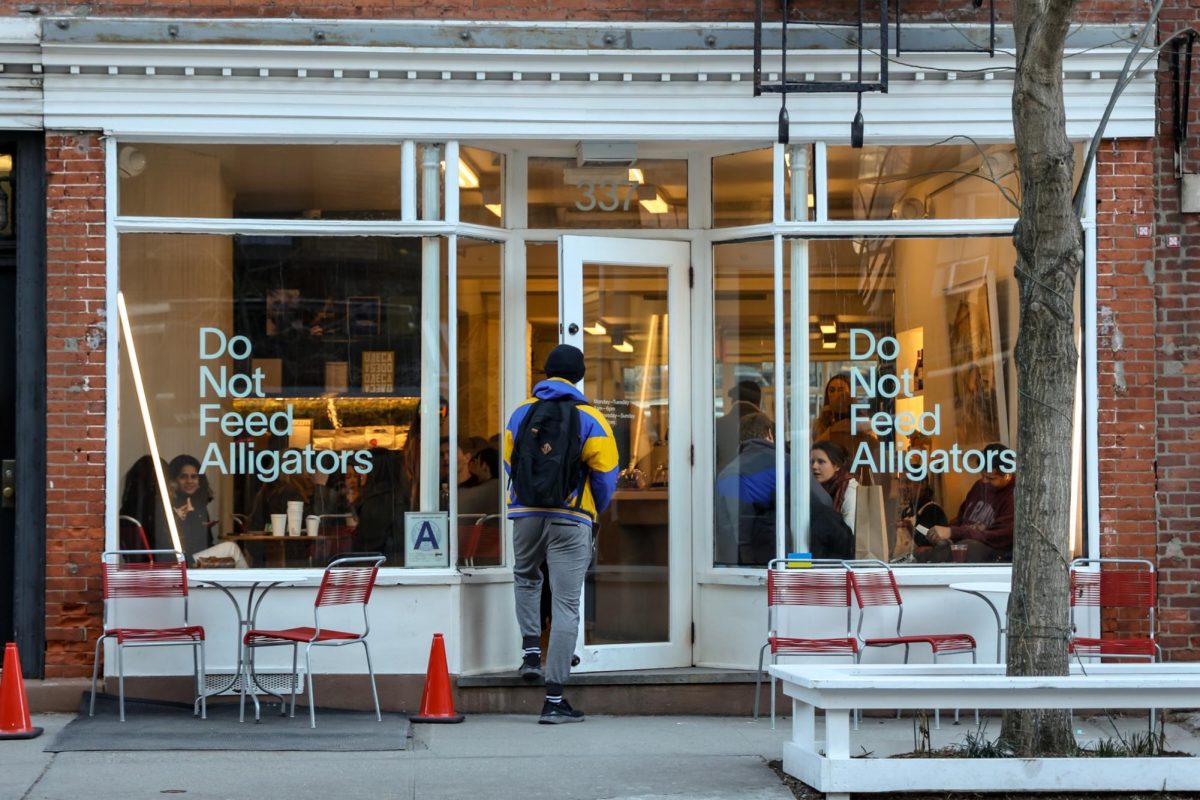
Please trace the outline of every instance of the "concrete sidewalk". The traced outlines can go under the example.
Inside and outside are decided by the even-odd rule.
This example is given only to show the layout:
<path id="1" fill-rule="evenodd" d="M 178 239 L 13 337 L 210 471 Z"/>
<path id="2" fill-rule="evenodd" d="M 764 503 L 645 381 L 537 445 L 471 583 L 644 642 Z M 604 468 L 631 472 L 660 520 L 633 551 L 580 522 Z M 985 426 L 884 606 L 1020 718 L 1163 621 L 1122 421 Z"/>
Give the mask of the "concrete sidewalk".
<path id="1" fill-rule="evenodd" d="M 235 800 L 392 798 L 522 800 L 794 800 L 767 762 L 780 759 L 791 721 L 782 717 L 772 732 L 768 718 L 757 722 L 745 717 L 594 716 L 581 725 L 539 726 L 534 716 L 473 715 L 460 725 L 414 725 L 410 750 L 399 752 L 241 752 L 237 751 L 79 752 L 52 754 L 42 751 L 74 715 L 47 714 L 34 717 L 34 724 L 47 730 L 38 740 L 0 741 L 0 800 L 121 800 L 179 794 L 190 800 Z M 852 748 L 880 757 L 913 750 L 914 720 L 889 717 L 866 718 L 852 740 Z M 972 713 L 964 711 L 960 726 L 952 723 L 952 712 L 943 711 L 941 730 L 930 731 L 934 748 L 958 741 L 976 730 Z M 1200 752 L 1200 743 L 1191 725 L 1167 724 L 1168 745 L 1192 753 Z M 1102 717 L 1075 720 L 1080 742 L 1113 737 L 1113 724 Z M 1124 731 L 1145 731 L 1145 719 L 1120 721 Z M 998 717 L 984 718 L 990 736 L 999 731 Z"/>
<path id="2" fill-rule="evenodd" d="M 521 800 L 649 800 L 653 798 L 691 798 L 707 800 L 791 800 L 792 796 L 765 762 L 779 758 L 790 726 L 782 724 L 772 732 L 769 722 L 727 717 L 589 717 L 584 724 L 540 726 L 533 716 L 473 715 L 460 725 L 414 725 L 412 747 L 404 752 L 340 753 L 318 752 L 74 752 L 55 754 L 41 752 L 73 714 L 36 715 L 33 723 L 47 730 L 38 740 L 0 742 L 0 800 L 120 800 L 176 794 L 192 800 L 241 800 L 245 798 L 417 798 L 434 800 L 479 797 Z"/>

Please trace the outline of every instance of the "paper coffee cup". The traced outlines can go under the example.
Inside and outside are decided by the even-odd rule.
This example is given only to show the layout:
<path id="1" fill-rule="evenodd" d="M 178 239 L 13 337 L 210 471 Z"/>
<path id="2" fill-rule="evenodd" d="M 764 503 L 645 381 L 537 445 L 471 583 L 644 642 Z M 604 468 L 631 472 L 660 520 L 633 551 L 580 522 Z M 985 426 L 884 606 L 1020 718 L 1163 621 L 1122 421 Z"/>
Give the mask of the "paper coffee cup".
<path id="1" fill-rule="evenodd" d="M 270 514 L 273 535 L 278 536 L 282 536 L 286 535 L 287 516 L 286 514 Z"/>
<path id="2" fill-rule="evenodd" d="M 309 536 L 317 536 L 320 524 L 320 518 L 316 516 L 310 515 L 306 520 L 306 534 Z"/>
<path id="3" fill-rule="evenodd" d="M 304 504 L 302 501 L 288 501 L 287 506 L 287 534 L 291 536 L 299 536 L 303 534 Z"/>

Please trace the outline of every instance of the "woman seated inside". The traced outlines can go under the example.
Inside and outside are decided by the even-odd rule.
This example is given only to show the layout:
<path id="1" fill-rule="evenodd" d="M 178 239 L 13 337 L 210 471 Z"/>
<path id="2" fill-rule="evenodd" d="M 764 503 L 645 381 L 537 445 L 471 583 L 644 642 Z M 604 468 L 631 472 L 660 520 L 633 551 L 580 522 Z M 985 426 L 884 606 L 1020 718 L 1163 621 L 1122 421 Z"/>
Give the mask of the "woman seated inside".
<path id="1" fill-rule="evenodd" d="M 934 493 L 928 474 L 923 480 L 900 480 L 900 501 L 901 505 L 893 560 L 912 560 L 917 553 L 925 552 L 932 547 L 932 543 L 926 536 L 932 527 L 948 525 L 948 518 L 943 508 L 934 500 Z"/>
<path id="2" fill-rule="evenodd" d="M 812 474 L 830 496 L 835 511 L 841 515 L 852 533 L 855 527 L 855 518 L 858 484 L 848 470 L 849 460 L 846 450 L 832 441 L 817 441 L 812 447 L 810 455 L 810 466 Z"/>
<path id="3" fill-rule="evenodd" d="M 227 541 L 213 545 L 211 531 L 217 521 L 210 520 L 208 506 L 214 498 L 206 478 L 200 473 L 200 461 L 189 454 L 180 454 L 168 464 L 168 487 L 171 507 L 175 516 L 176 527 L 183 553 L 196 565 L 202 560 L 215 559 L 232 560 L 232 565 L 238 568 L 248 568 L 248 563 L 236 544 Z M 158 528 L 158 537 L 169 537 L 169 529 L 165 524 Z M 174 549 L 174 543 L 165 546 Z"/>

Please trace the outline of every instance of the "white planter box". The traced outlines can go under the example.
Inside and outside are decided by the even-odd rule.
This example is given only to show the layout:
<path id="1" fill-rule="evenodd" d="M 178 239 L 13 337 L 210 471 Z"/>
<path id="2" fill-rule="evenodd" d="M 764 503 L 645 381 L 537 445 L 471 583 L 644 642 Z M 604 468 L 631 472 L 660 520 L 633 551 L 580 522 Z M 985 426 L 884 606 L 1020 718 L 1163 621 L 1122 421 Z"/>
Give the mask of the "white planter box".
<path id="1" fill-rule="evenodd" d="M 793 734 L 783 753 L 784 771 L 827 794 L 827 800 L 848 800 L 850 792 L 959 791 L 1113 791 L 1200 790 L 1200 757 L 1135 757 L 1100 763 L 1096 757 L 1013 759 L 932 758 L 880 759 L 850 758 L 850 718 L 853 709 L 985 708 L 994 709 L 1051 708 L 1092 708 L 1129 709 L 1194 707 L 1200 697 L 1200 664 L 1091 664 L 1082 669 L 1074 664 L 1070 677 L 1008 678 L 1002 665 L 979 665 L 778 665 L 770 668 L 793 701 Z M 825 709 L 825 741 L 816 741 L 816 709 Z"/>

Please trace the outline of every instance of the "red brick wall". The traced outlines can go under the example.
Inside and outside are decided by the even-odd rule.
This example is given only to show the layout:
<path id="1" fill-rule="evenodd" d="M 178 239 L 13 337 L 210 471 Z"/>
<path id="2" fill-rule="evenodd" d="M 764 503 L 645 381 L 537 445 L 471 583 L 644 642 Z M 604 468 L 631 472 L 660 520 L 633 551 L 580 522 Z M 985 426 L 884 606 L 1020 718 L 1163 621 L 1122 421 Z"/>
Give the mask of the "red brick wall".
<path id="1" fill-rule="evenodd" d="M 1200 411 L 1200 269 L 1195 262 L 1200 253 L 1200 214 L 1180 214 L 1179 183 L 1174 172 L 1171 75 L 1167 68 L 1159 71 L 1158 124 L 1156 147 L 1157 198 L 1155 270 L 1158 356 L 1157 373 L 1159 549 L 1160 567 L 1160 610 L 1162 645 L 1174 660 L 1195 659 L 1200 640 L 1200 498 L 1200 430 L 1195 421 Z M 1176 30 L 1200 24 L 1200 2 L 1177 0 L 1162 11 L 1160 40 Z M 1191 154 L 1183 168 L 1190 172 L 1200 172 L 1200 148 L 1195 144 L 1200 130 L 1200 82 L 1193 83 L 1188 134 Z M 1169 63 L 1169 51 L 1164 51 L 1163 64 Z"/>
<path id="2" fill-rule="evenodd" d="M 47 134 L 47 472 L 46 679 L 90 675 L 92 648 L 100 626 L 101 596 L 98 557 L 104 546 L 105 483 L 105 379 L 106 315 L 104 166 L 103 144 L 97 134 Z"/>
<path id="3" fill-rule="evenodd" d="M 43 15 L 133 17 L 264 18 L 409 19 L 596 21 L 686 21 L 703 22 L 752 21 L 754 0 L 451 0 L 438 4 L 417 0 L 196 0 L 187 3 L 168 0 L 129 0 L 81 5 L 73 0 L 55 0 L 37 3 Z M 904 0 L 904 20 L 987 22 L 987 8 L 976 9 L 969 0 Z M 1133 21 L 1146 18 L 1144 5 L 1123 0 L 1080 0 L 1074 17 L 1080 21 L 1103 23 Z M 795 0 L 790 4 L 796 19 L 819 21 L 846 20 L 857 6 L 818 0 Z M 15 14 L 26 0 L 2 0 L 0 14 Z M 996 0 L 997 14 L 1001 21 L 1010 19 L 1011 0 Z M 765 4 L 766 8 L 777 9 L 779 5 Z M 870 2 L 866 15 L 872 15 Z"/>
<path id="4" fill-rule="evenodd" d="M 1100 556 L 1157 560 L 1154 458 L 1156 442 L 1155 397 L 1155 301 L 1152 268 L 1153 248 L 1154 153 L 1152 140 L 1108 140 L 1101 146 L 1097 160 L 1097 348 L 1100 520 Z M 1140 628 L 1133 620 L 1146 619 L 1144 614 L 1106 614 L 1101 627 L 1108 633 L 1132 633 Z"/>

